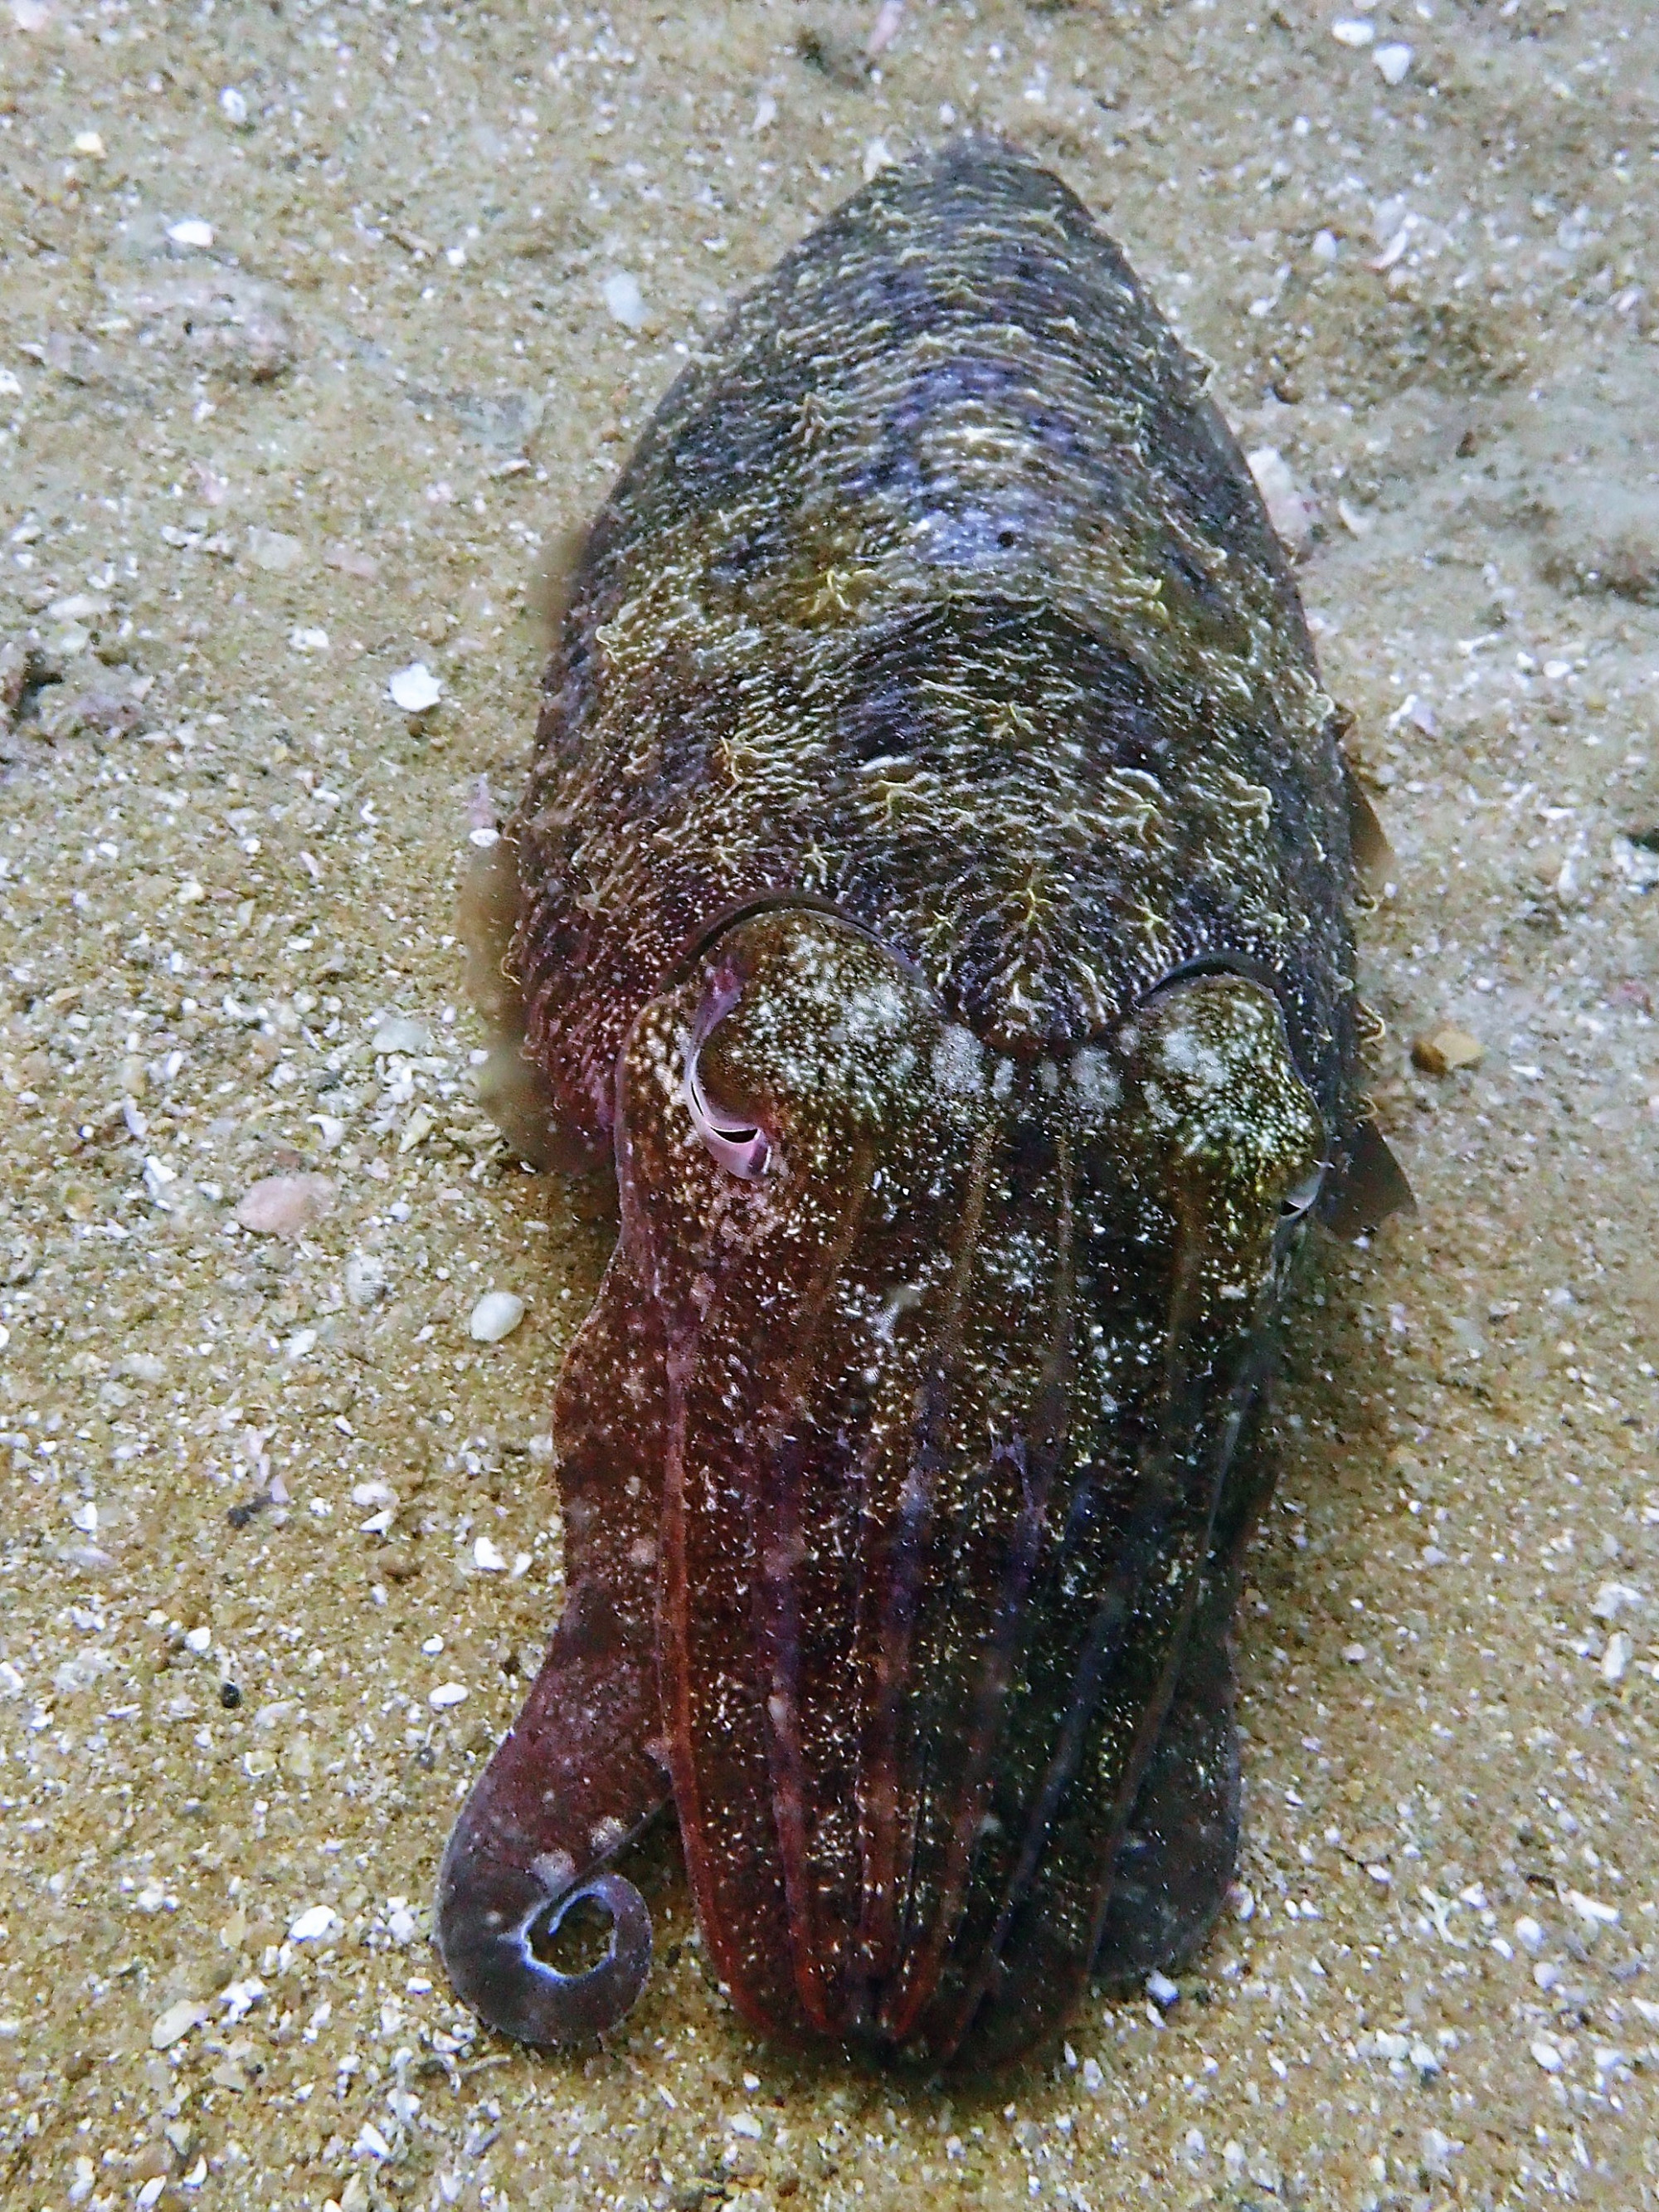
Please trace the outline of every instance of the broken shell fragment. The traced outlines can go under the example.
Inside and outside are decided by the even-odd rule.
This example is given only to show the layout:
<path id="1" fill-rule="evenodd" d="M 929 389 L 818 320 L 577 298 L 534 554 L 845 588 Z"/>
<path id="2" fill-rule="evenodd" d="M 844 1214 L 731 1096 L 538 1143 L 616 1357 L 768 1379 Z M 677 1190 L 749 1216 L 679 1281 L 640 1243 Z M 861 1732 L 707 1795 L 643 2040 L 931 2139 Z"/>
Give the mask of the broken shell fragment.
<path id="1" fill-rule="evenodd" d="M 336 1195 L 333 1183 L 325 1176 L 312 1174 L 265 1177 L 252 1185 L 237 1206 L 235 1218 L 242 1227 L 256 1233 L 295 1237 L 331 1210 Z"/>
<path id="2" fill-rule="evenodd" d="M 1438 1077 L 1479 1066 L 1485 1058 L 1485 1047 L 1469 1032 L 1448 1025 L 1434 1032 L 1415 1039 L 1410 1051 L 1413 1065 L 1421 1071 Z"/>
<path id="3" fill-rule="evenodd" d="M 405 714 L 415 715 L 427 712 L 437 703 L 441 695 L 441 684 L 424 662 L 416 661 L 393 673 L 388 681 L 388 692 L 394 704 Z"/>
<path id="4" fill-rule="evenodd" d="M 468 1321 L 468 1333 L 474 1341 L 495 1344 L 514 1333 L 522 1322 L 526 1310 L 525 1301 L 515 1293 L 500 1291 L 486 1292 L 474 1305 Z"/>

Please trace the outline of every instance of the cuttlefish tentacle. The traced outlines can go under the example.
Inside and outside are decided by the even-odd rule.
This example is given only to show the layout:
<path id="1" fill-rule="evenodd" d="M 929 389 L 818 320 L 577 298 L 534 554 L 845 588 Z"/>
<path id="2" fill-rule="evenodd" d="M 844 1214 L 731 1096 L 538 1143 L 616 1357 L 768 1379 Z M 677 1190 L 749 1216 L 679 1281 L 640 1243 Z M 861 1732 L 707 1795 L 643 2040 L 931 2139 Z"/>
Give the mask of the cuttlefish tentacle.
<path id="1" fill-rule="evenodd" d="M 626 1239 L 613 1256 L 602 1296 L 572 1349 L 556 1402 L 554 1425 L 564 1505 L 568 1596 L 544 1664 L 521 1713 L 472 1791 L 447 1848 L 438 1888 L 436 1940 L 457 1991 L 501 2032 L 535 2044 L 565 2043 L 612 2027 L 636 2000 L 650 1968 L 651 1918 L 640 1893 L 607 1864 L 665 1803 L 670 1791 L 659 1751 L 655 1663 L 657 1543 L 660 1503 L 660 1392 L 650 1384 L 662 1362 L 653 1304 L 635 1276 Z M 612 1923 L 605 1954 L 584 1972 L 561 1972 L 544 1954 L 572 1907 L 595 1903 Z M 637 1397 L 617 1379 L 633 1378 Z"/>

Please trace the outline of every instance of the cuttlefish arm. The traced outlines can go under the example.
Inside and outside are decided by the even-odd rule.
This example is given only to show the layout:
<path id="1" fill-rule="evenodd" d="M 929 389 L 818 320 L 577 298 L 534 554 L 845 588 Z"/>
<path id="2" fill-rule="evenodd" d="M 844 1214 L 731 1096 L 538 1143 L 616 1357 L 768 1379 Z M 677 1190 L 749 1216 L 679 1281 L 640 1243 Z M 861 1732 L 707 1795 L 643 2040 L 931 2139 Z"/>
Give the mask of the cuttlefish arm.
<path id="1" fill-rule="evenodd" d="M 1173 1973 L 1197 1952 L 1219 1915 L 1236 1869 L 1241 1831 L 1241 1780 L 1232 1632 L 1248 1540 L 1273 1487 L 1277 1461 L 1266 1430 L 1266 1387 L 1247 1413 L 1218 1507 L 1208 1560 L 1169 1706 L 1115 1856 L 1108 1906 L 1091 1970 L 1095 1978 L 1115 1989 L 1139 1984 L 1152 1972 Z"/>
<path id="2" fill-rule="evenodd" d="M 1293 1250 L 1320 1189 L 1326 1145 L 1320 1115 L 1291 1057 L 1280 1012 L 1268 994 L 1240 978 L 1216 975 L 1182 983 L 1146 1001 L 1123 1036 L 1122 1100 L 1101 1123 L 1099 1218 L 1109 1234 L 1093 1261 L 1109 1273 L 1115 1237 L 1131 1227 L 1163 1252 L 1167 1272 L 1156 1338 L 1162 1382 L 1150 1397 L 1133 1482 L 1117 1512 L 1096 1480 L 1081 1481 L 1033 1582 L 1024 1668 L 1012 1696 L 994 1832 L 982 1849 L 961 1979 L 947 1972 L 926 2030 L 967 2069 L 1004 2063 L 1071 2008 L 1101 1948 L 1127 1830 L 1144 1783 L 1153 1782 L 1149 1813 L 1186 1827 L 1208 1819 L 1217 1832 L 1165 1852 L 1171 1933 L 1213 1914 L 1235 1838 L 1225 1629 L 1233 1596 L 1232 1558 L 1258 1498 L 1256 1476 L 1236 1456 L 1265 1378 L 1272 1324 Z M 1133 1916 L 1142 1943 L 1160 1934 L 1145 1899 Z M 1159 1741 L 1173 1723 L 1170 1760 L 1158 1760 Z M 1124 1942 L 1121 1919 L 1100 1963 Z"/>
<path id="3" fill-rule="evenodd" d="M 660 1361 L 651 1304 L 619 1249 L 598 1305 L 574 1346 L 556 1398 L 554 1430 L 565 1525 L 568 1596 L 544 1664 L 524 1708 L 471 1792 L 451 1835 L 440 1875 L 435 1934 L 443 1960 L 459 1994 L 502 2033 L 538 2045 L 565 2044 L 611 2027 L 636 2000 L 651 1967 L 651 1922 L 644 1899 L 607 1863 L 667 1802 L 668 1778 L 653 1753 L 659 1732 L 655 1663 L 657 1543 L 659 1501 Z M 580 1902 L 596 1904 L 612 1923 L 606 1954 L 584 1972 L 561 1972 L 544 1954 L 568 1912 Z"/>

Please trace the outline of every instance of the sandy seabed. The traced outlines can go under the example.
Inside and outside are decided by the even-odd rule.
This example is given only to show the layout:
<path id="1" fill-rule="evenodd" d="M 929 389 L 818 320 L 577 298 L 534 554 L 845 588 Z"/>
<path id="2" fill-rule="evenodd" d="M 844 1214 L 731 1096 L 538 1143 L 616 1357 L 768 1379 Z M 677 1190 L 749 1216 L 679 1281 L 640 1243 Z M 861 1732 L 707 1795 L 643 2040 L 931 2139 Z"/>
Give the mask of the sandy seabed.
<path id="1" fill-rule="evenodd" d="M 1101 0 L 1098 5 L 553 7 L 5 0 L 0 6 L 0 2202 L 8 2207 L 714 2206 L 1649 2204 L 1659 2201 L 1659 1844 L 1653 1765 L 1659 1678 L 1654 1231 L 1659 686 L 1655 15 L 1638 0 Z M 544 637 L 538 575 L 732 295 L 884 160 L 969 123 L 1023 139 L 1098 210 L 1213 377 L 1272 500 L 1397 860 L 1364 930 L 1364 990 L 1391 1024 L 1374 1089 L 1421 1206 L 1364 1252 L 1323 1246 L 1291 1331 L 1279 1498 L 1257 1546 L 1242 1628 L 1249 1832 L 1232 1912 L 1170 2006 L 1091 1999 L 1060 2048 L 996 2082 L 949 2091 L 780 2055 L 742 2033 L 702 1970 L 671 1843 L 647 1860 L 659 1963 L 641 2005 L 601 2050 L 544 2057 L 499 2042 L 456 2007 L 427 1940 L 436 1860 L 458 1801 L 513 1714 L 560 1602 L 562 1542 L 545 1435 L 552 1374 L 594 1288 L 610 1233 L 581 1193 L 507 1159 L 472 1099 L 453 896 L 479 777 L 508 800 L 522 772 Z M 287 1238 L 238 1226 L 249 1187 L 272 1175 L 325 1177 L 328 1210 Z M 486 1290 L 524 1299 L 522 1326 L 487 1345 L 467 1325 Z M 421 663 L 440 696 L 410 715 L 387 683 Z"/>

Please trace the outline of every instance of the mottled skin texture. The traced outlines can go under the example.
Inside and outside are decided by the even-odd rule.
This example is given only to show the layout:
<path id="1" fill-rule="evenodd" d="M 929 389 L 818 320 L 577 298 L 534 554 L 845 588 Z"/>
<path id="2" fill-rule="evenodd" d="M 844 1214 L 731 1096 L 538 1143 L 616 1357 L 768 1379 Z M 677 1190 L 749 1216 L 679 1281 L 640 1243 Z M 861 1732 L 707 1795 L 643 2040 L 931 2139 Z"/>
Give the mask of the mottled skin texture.
<path id="1" fill-rule="evenodd" d="M 513 2034 L 558 2041 L 621 2016 L 649 1963 L 644 1909 L 607 1862 L 672 1796 L 708 1955 L 744 2017 L 774 2034 L 851 2041 L 925 2063 L 997 2064 L 1064 2020 L 1091 1968 L 1120 1978 L 1178 1962 L 1203 1936 L 1232 1873 L 1238 1821 L 1229 1635 L 1240 1551 L 1271 1477 L 1257 1439 L 1274 1314 L 1310 1206 L 1352 1210 L 1357 1124 L 1350 811 L 1335 731 L 1291 580 L 1236 446 L 1168 328 L 1070 191 L 1012 149 L 975 140 L 885 173 L 788 256 L 665 399 L 587 539 L 549 675 L 534 766 L 486 897 L 511 918 L 510 975 L 544 1154 L 616 1161 L 622 1230 L 598 1304 L 571 1352 L 555 1410 L 571 1589 L 545 1669 L 454 1832 L 441 1884 L 439 1940 L 460 1990 Z M 562 1975 L 537 1956 L 538 1929 L 599 1881 L 616 1933 L 599 1966 Z"/>

